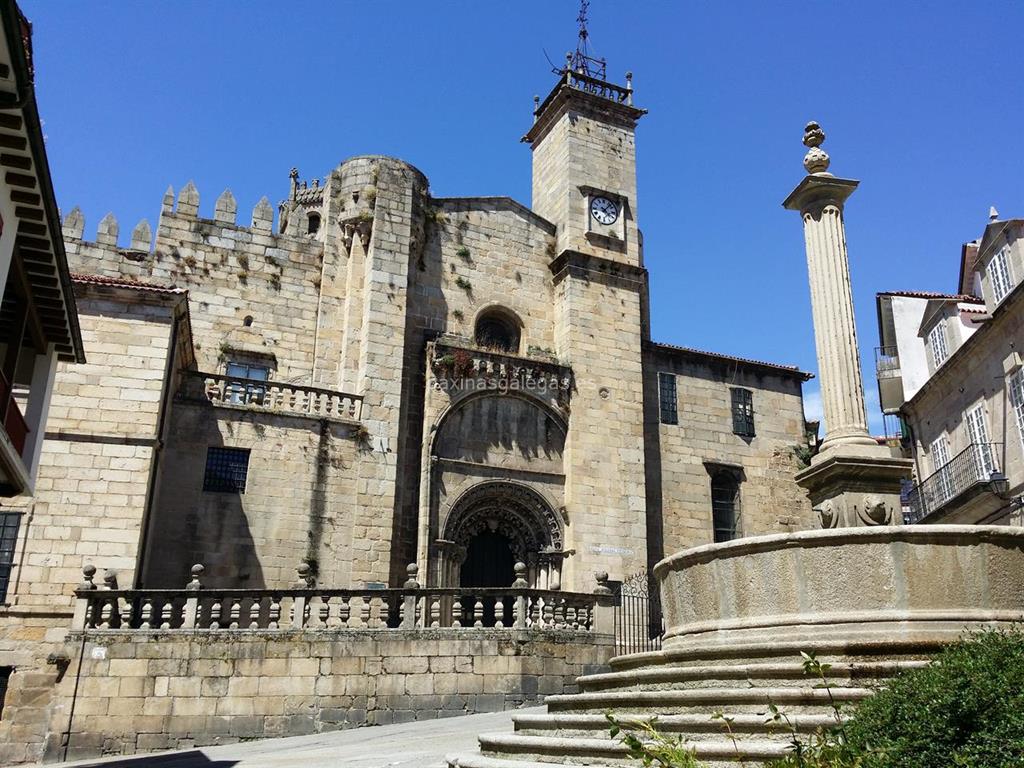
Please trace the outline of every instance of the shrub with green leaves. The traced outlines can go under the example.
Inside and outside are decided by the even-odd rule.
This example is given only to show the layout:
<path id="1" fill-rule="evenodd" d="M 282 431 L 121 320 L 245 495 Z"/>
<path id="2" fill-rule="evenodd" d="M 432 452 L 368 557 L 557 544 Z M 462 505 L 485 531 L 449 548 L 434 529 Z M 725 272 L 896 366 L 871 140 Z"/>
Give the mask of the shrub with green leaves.
<path id="1" fill-rule="evenodd" d="M 863 753 L 863 768 L 1010 768 L 1024 765 L 1024 632 L 989 630 L 977 633 L 943 650 L 928 667 L 905 672 L 888 682 L 884 690 L 860 704 L 844 729 L 849 745 Z"/>

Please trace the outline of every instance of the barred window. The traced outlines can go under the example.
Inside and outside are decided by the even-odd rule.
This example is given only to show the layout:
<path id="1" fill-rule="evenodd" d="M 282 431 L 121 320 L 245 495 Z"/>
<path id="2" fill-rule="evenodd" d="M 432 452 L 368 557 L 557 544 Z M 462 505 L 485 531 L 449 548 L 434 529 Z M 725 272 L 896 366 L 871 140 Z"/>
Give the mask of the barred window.
<path id="1" fill-rule="evenodd" d="M 0 513 L 0 604 L 6 602 L 10 576 L 14 560 L 14 554 L 21 515 L 20 513 Z"/>
<path id="2" fill-rule="evenodd" d="M 677 392 L 676 375 L 669 373 L 659 372 L 659 387 L 660 421 L 664 424 L 678 424 L 678 413 Z"/>
<path id="3" fill-rule="evenodd" d="M 204 491 L 215 492 L 233 492 L 244 493 L 246 487 L 247 475 L 250 453 L 249 449 L 228 448 L 220 447 L 209 447 L 207 457 L 203 488 Z"/>
<path id="4" fill-rule="evenodd" d="M 746 389 L 731 388 L 731 396 L 733 427 L 734 434 L 746 437 L 755 437 L 754 415 L 752 392 Z"/>
<path id="5" fill-rule="evenodd" d="M 723 542 L 732 540 L 737 537 L 737 530 L 739 499 L 739 483 L 735 474 L 727 470 L 720 470 L 713 475 L 711 481 L 711 492 L 714 538 L 714 542 Z"/>

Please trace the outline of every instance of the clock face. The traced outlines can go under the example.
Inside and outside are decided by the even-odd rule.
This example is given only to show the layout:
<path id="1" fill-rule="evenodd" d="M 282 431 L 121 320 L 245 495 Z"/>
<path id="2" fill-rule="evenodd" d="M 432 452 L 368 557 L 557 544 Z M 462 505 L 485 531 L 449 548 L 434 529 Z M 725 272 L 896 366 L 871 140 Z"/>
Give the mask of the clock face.
<path id="1" fill-rule="evenodd" d="M 591 214 L 596 221 L 604 225 L 610 225 L 616 222 L 619 215 L 619 210 L 617 204 L 605 197 L 595 197 L 591 200 L 590 209 Z"/>

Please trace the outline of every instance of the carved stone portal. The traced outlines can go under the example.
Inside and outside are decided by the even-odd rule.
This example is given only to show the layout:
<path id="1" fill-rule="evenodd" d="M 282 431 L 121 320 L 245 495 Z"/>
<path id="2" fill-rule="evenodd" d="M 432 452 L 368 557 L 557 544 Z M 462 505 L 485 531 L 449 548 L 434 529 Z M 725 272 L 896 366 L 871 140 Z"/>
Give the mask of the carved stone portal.
<path id="1" fill-rule="evenodd" d="M 562 560 L 570 553 L 563 551 L 563 532 L 559 514 L 538 492 L 524 485 L 506 481 L 493 481 L 479 484 L 469 489 L 455 502 L 445 521 L 442 536 L 436 543 L 439 562 L 438 572 L 441 586 L 458 586 L 460 568 L 474 539 L 482 534 L 497 533 L 507 539 L 515 561 L 525 563 L 528 569 L 526 578 L 531 587 L 558 589 L 560 585 Z"/>

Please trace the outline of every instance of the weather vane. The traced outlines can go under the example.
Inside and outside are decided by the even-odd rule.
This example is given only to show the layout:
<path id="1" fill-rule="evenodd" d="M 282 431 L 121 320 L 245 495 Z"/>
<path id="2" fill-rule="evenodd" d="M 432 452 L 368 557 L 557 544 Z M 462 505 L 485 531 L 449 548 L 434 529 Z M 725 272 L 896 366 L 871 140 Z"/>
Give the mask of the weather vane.
<path id="1" fill-rule="evenodd" d="M 575 53 L 569 53 L 566 58 L 568 67 L 573 71 L 598 80 L 606 81 L 606 59 L 591 56 L 588 44 L 589 34 L 587 28 L 587 14 L 591 0 L 581 0 L 579 14 L 576 20 L 579 26 L 578 41 Z M 566 70 L 553 67 L 553 71 L 557 74 L 564 74 Z"/>

